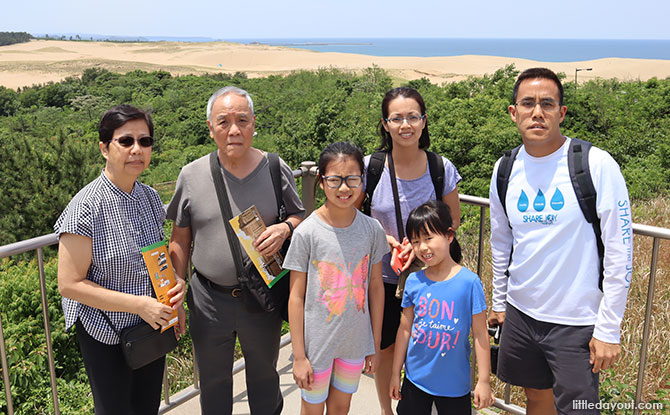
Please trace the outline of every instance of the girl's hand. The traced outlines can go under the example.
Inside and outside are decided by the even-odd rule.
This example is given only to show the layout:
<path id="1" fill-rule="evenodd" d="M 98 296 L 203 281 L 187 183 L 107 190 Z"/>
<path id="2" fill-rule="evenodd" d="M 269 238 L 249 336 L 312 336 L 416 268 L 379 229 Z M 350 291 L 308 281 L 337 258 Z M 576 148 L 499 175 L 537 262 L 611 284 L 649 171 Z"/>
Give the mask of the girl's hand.
<path id="1" fill-rule="evenodd" d="M 295 359 L 293 365 L 293 377 L 298 387 L 302 389 L 311 390 L 314 379 L 314 375 L 313 370 L 311 364 L 307 358 L 301 359 Z"/>
<path id="2" fill-rule="evenodd" d="M 184 279 L 181 278 L 175 275 L 177 281 L 175 286 L 168 291 L 168 296 L 173 310 L 178 310 L 178 308 L 182 306 L 184 297 L 185 289 L 186 285 Z"/>
<path id="3" fill-rule="evenodd" d="M 474 392 L 474 398 L 473 402 L 477 410 L 489 407 L 494 403 L 495 399 L 490 386 L 489 382 L 479 380 L 477 383 Z"/>
<path id="4" fill-rule="evenodd" d="M 375 354 L 371 355 L 365 357 L 364 369 L 364 373 L 369 374 L 374 374 L 378 367 L 381 356 L 381 352 L 377 351 Z"/>
<path id="5" fill-rule="evenodd" d="M 391 377 L 390 386 L 390 390 L 389 394 L 392 399 L 397 400 L 401 400 L 402 398 L 400 391 L 401 389 L 401 376 L 399 375 L 392 375 Z"/>
<path id="6" fill-rule="evenodd" d="M 154 329 L 157 329 L 167 325 L 172 315 L 172 308 L 163 304 L 153 297 L 145 296 L 137 296 L 137 301 L 138 307 L 136 313 Z"/>

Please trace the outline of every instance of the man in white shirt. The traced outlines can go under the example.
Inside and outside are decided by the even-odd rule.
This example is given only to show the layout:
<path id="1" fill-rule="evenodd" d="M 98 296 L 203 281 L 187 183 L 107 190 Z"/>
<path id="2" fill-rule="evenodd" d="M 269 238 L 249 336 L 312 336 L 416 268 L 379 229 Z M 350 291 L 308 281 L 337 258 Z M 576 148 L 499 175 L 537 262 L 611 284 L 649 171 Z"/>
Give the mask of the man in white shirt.
<path id="1" fill-rule="evenodd" d="M 531 68 L 520 74 L 514 86 L 513 103 L 508 109 L 521 134 L 523 144 L 512 164 L 504 206 L 498 196 L 497 179 L 499 160 L 496 164 L 490 186 L 493 277 L 493 304 L 488 325 L 504 324 L 498 364 L 498 377 L 505 382 L 524 387 L 527 399 L 527 415 L 573 413 L 574 401 L 598 402 L 598 371 L 611 367 L 620 354 L 620 328 L 632 274 L 632 218 L 626 185 L 618 165 L 607 152 L 592 146 L 588 154 L 591 178 L 597 194 L 596 205 L 604 247 L 602 291 L 599 287 L 600 262 L 594 229 L 584 216 L 574 190 L 568 167 L 568 149 L 573 140 L 561 134 L 560 127 L 568 108 L 563 104 L 563 88 L 555 73 L 545 68 Z M 580 413 L 600 413 L 595 410 Z"/>

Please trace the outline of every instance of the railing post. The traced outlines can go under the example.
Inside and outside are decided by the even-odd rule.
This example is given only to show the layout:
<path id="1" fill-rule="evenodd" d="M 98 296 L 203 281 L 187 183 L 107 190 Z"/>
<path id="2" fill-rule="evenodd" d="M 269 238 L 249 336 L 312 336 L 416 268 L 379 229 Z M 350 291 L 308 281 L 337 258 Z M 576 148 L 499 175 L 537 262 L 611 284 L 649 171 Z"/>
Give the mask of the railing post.
<path id="1" fill-rule="evenodd" d="M 655 280 L 659 247 L 659 238 L 653 237 L 653 243 L 652 254 L 646 306 L 642 342 L 640 352 L 640 357 L 635 398 L 635 404 L 634 415 L 639 415 L 640 413 L 639 404 L 641 399 L 644 377 L 644 372 L 646 365 L 650 326 L 650 321 L 653 304 L 653 300 L 655 288 Z"/>
<path id="2" fill-rule="evenodd" d="M 166 355 L 163 374 L 163 387 L 164 401 L 166 405 L 170 405 L 169 380 L 168 382 L 168 362 L 167 357 Z"/>
<path id="3" fill-rule="evenodd" d="M 12 397 L 11 392 L 11 387 L 9 377 L 9 366 L 7 360 L 5 341 L 2 323 L 1 309 L 0 311 L 0 358 L 2 362 L 2 370 L 6 400 L 8 415 L 12 415 L 14 414 Z"/>
<path id="4" fill-rule="evenodd" d="M 36 250 L 38 262 L 39 277 L 40 285 L 42 307 L 44 327 L 46 338 L 49 368 L 53 402 L 55 415 L 60 415 L 59 402 L 58 398 L 56 377 L 52 343 L 48 310 L 47 296 L 42 249 L 41 247 Z"/>
<path id="5" fill-rule="evenodd" d="M 306 211 L 305 216 L 306 218 L 315 208 L 315 193 L 316 169 L 317 171 L 316 163 L 312 161 L 305 161 L 301 163 L 300 169 L 302 172 L 302 199 L 304 207 Z"/>

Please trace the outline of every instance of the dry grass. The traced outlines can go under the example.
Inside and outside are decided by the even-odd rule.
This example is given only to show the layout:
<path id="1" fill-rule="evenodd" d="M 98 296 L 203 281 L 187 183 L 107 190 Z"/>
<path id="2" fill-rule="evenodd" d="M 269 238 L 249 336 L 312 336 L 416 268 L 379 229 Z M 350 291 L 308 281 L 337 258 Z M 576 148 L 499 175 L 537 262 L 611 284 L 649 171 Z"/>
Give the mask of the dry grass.
<path id="1" fill-rule="evenodd" d="M 612 396 L 612 384 L 623 384 L 626 391 L 634 393 L 636 385 L 644 325 L 644 321 L 652 253 L 652 237 L 636 235 L 634 241 L 634 274 L 622 327 L 622 355 L 614 368 L 601 375 L 601 395 Z M 670 326 L 670 240 L 660 240 L 654 295 L 650 324 L 647 361 L 643 382 L 642 402 L 648 402 L 657 398 L 657 391 L 664 390 L 670 394 L 670 334 L 668 330 Z M 670 199 L 660 197 L 652 200 L 632 204 L 635 222 L 670 229 Z M 463 210 L 466 215 L 459 239 L 462 247 L 466 266 L 473 270 L 477 269 L 477 252 L 479 221 L 479 208 L 468 207 Z M 488 301 L 491 297 L 491 255 L 489 241 L 489 220 L 487 216 L 481 276 Z M 512 388 L 512 402 L 525 407 L 525 400 L 520 388 Z M 499 397 L 503 396 L 503 384 L 494 377 L 493 382 L 495 394 Z"/>

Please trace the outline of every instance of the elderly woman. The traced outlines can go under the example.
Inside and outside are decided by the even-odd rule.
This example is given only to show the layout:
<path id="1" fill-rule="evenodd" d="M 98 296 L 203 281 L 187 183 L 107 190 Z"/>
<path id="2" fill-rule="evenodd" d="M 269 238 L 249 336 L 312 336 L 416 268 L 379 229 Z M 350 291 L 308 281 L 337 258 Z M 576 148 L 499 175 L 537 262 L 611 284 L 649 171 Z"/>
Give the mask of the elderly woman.
<path id="1" fill-rule="evenodd" d="M 59 239 L 58 287 L 63 297 L 63 306 L 67 328 L 75 325 L 83 359 L 92 390 L 96 414 L 156 414 L 159 409 L 164 357 L 136 370 L 131 369 L 125 361 L 116 331 L 139 324 L 143 320 L 155 329 L 168 324 L 173 309 L 178 309 L 181 318 L 175 334 L 181 334 L 185 331 L 182 306 L 185 284 L 181 278 L 168 294 L 173 307 L 162 304 L 155 298 L 149 274 L 140 249 L 164 239 L 162 228 L 165 216 L 160 198 L 155 190 L 137 181 L 138 176 L 148 167 L 151 158 L 153 142 L 153 124 L 149 114 L 128 105 L 120 105 L 105 112 L 99 124 L 99 147 L 106 163 L 101 175 L 78 192 L 60 216 L 54 227 Z M 103 313 L 108 317 L 117 330 L 112 328 Z"/>

